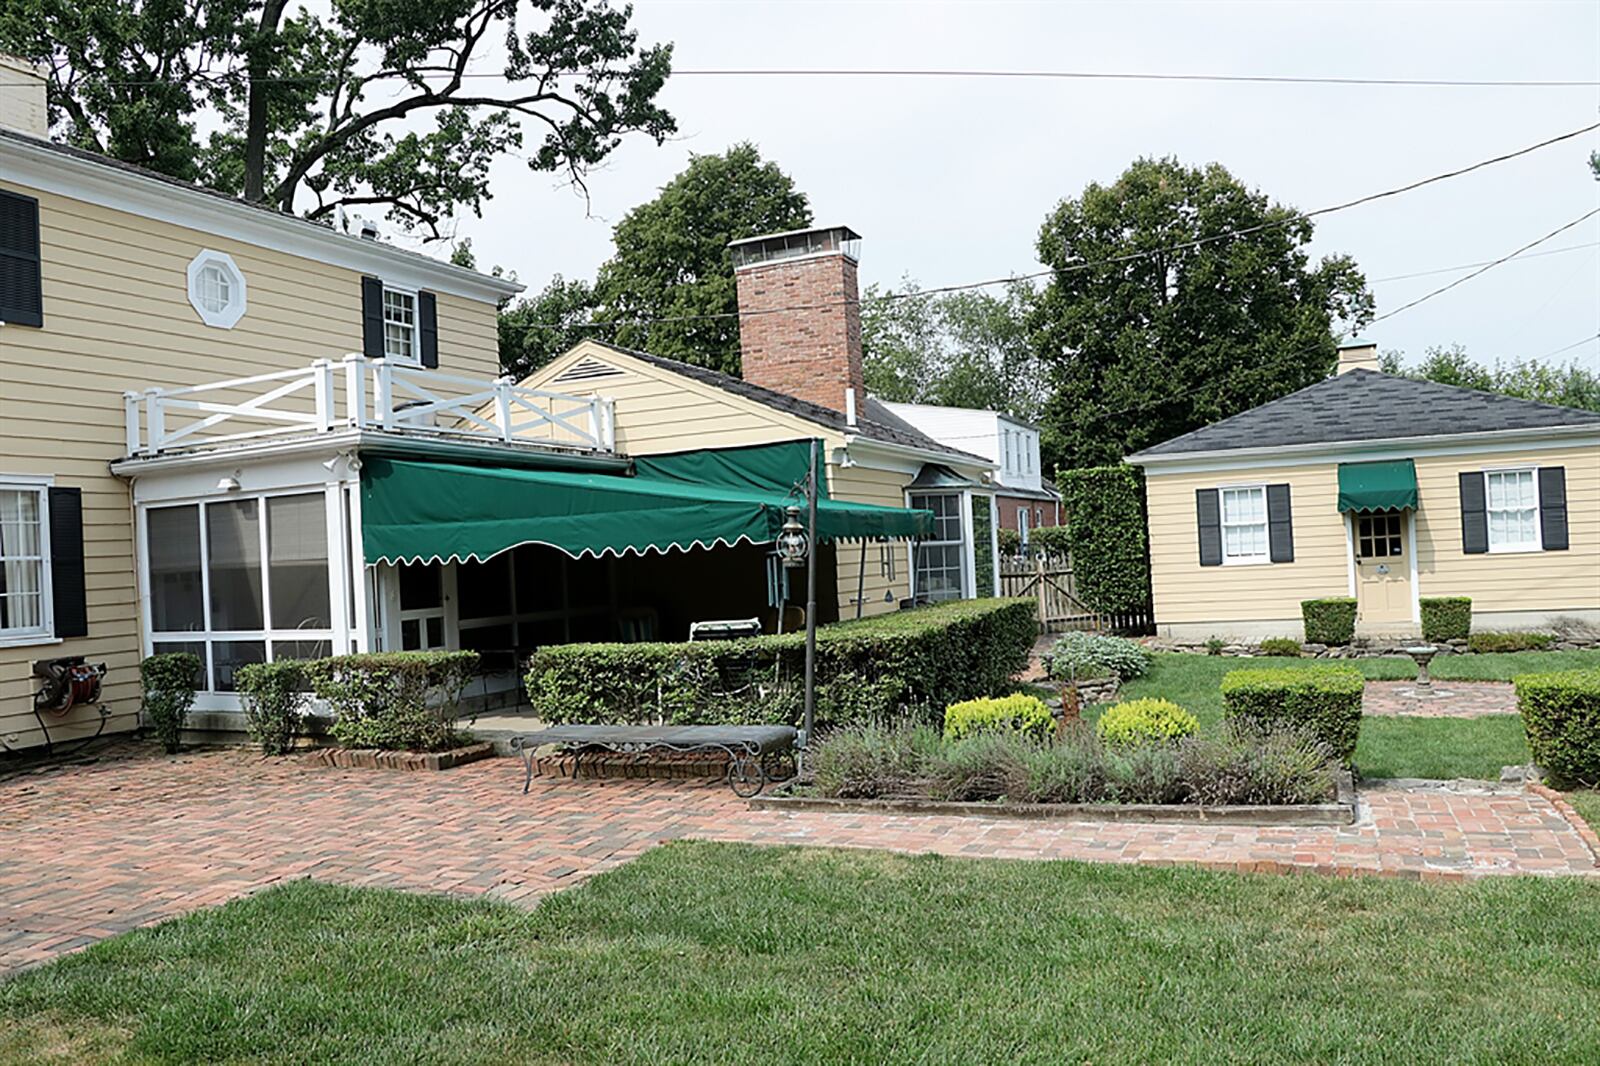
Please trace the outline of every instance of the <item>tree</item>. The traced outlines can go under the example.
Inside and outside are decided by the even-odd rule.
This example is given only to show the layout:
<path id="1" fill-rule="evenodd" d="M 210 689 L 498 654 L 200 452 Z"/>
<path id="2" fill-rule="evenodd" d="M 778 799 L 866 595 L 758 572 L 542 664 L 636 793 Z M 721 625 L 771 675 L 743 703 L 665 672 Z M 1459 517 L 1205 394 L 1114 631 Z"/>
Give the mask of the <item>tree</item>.
<path id="1" fill-rule="evenodd" d="M 1043 399 L 1037 361 L 1027 329 L 1028 310 L 1035 293 L 1025 282 L 1012 282 L 999 294 L 971 291 L 932 295 L 919 293 L 916 283 L 908 279 L 902 291 L 913 295 L 887 298 L 877 286 L 869 286 L 863 298 L 862 319 L 866 380 L 869 392 L 881 399 L 996 410 L 1027 419 L 1036 418 Z"/>
<path id="2" fill-rule="evenodd" d="M 1040 419 L 1045 460 L 1068 468 L 1116 463 L 1124 455 L 1308 386 L 1329 374 L 1337 361 L 1336 320 L 1357 329 L 1371 318 L 1373 303 L 1362 274 L 1348 256 L 1329 257 L 1312 266 L 1304 247 L 1312 238 L 1312 222 L 1243 185 L 1218 163 L 1194 169 L 1170 159 L 1138 159 L 1111 185 L 1090 184 L 1080 197 L 1063 201 L 1046 219 L 1038 238 L 1038 255 L 1053 272 L 1029 320 L 1050 395 Z"/>
<path id="3" fill-rule="evenodd" d="M 535 172 L 565 171 L 576 183 L 630 132 L 642 131 L 660 143 L 676 126 L 654 101 L 670 71 L 671 46 L 638 47 L 629 7 L 614 9 L 604 0 L 333 0 L 326 18 L 277 0 L 9 0 L 0 11 L 0 48 L 48 63 L 50 121 L 70 144 L 314 218 L 328 218 L 341 207 L 375 205 L 399 226 L 439 240 L 442 221 L 465 209 L 479 214 L 488 189 L 488 166 L 498 155 L 524 149 L 524 125 L 540 130 L 524 157 Z M 476 64 L 487 44 L 505 56 L 495 78 Z M 198 128 L 202 118 L 221 127 L 202 141 Z M 531 11 L 538 26 L 522 31 L 524 9 Z"/>
<path id="4" fill-rule="evenodd" d="M 1472 359 L 1462 345 L 1427 347 L 1422 363 L 1408 370 L 1402 366 L 1400 352 L 1384 352 L 1382 359 L 1384 372 L 1420 380 L 1502 394 L 1537 402 L 1600 411 L 1600 375 L 1575 363 L 1566 365 L 1548 364 L 1532 359 L 1496 364 L 1491 368 Z"/>
<path id="5" fill-rule="evenodd" d="M 596 310 L 593 287 L 579 279 L 568 281 L 558 274 L 538 295 L 523 299 L 501 311 L 499 318 L 499 347 L 503 372 L 519 379 L 538 369 L 586 338 L 598 336 L 595 328 L 590 324 Z"/>
<path id="6" fill-rule="evenodd" d="M 611 334 L 616 343 L 738 375 L 740 360 L 736 289 L 728 243 L 744 237 L 809 227 L 813 217 L 806 197 L 774 163 L 763 162 L 755 145 L 742 143 L 719 155 L 698 155 L 651 200 L 629 211 L 614 229 L 615 255 L 600 268 L 595 288 L 601 319 L 615 324 Z"/>

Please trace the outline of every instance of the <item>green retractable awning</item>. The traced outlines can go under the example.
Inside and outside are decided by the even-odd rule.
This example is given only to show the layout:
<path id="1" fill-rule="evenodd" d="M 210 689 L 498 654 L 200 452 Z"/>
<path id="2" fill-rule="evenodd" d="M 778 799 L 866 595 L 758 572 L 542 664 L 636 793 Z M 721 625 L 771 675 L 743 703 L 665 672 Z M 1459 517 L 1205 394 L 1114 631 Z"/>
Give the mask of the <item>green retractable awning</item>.
<path id="1" fill-rule="evenodd" d="M 1365 512 L 1417 507 L 1417 487 L 1414 463 L 1410 458 L 1400 460 L 1340 464 L 1338 468 L 1338 510 L 1342 512 Z"/>
<path id="2" fill-rule="evenodd" d="M 795 449 L 804 461 L 808 444 L 795 442 L 787 456 L 765 449 L 727 449 L 720 455 L 693 453 L 638 461 L 634 476 L 370 457 L 364 458 L 361 474 L 362 525 L 365 558 L 369 563 L 483 559 L 520 544 L 546 544 L 572 555 L 612 555 L 773 541 L 785 519 L 786 508 L 802 499 L 789 494 Z M 927 536 L 932 530 L 931 512 L 821 499 L 818 510 L 818 539 Z M 707 480 L 695 481 L 685 475 L 698 470 Z M 736 452 L 761 452 L 751 456 L 729 455 Z"/>

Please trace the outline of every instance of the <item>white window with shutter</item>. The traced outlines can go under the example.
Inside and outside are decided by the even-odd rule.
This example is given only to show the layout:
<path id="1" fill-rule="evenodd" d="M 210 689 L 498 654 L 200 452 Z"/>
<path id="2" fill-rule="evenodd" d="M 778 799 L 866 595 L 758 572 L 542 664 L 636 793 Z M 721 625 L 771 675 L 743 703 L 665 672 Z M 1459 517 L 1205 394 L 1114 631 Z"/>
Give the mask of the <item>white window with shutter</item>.
<path id="1" fill-rule="evenodd" d="M 1221 521 L 1223 560 L 1224 564 L 1242 564 L 1267 562 L 1269 558 L 1269 543 L 1265 485 L 1254 485 L 1221 489 Z"/>
<path id="2" fill-rule="evenodd" d="M 0 646 L 39 642 L 52 638 L 48 488 L 43 482 L 0 480 Z"/>
<path id="3" fill-rule="evenodd" d="M 1535 551 L 1541 548 L 1538 497 L 1534 468 L 1494 470 L 1485 472 L 1485 496 L 1489 552 Z"/>

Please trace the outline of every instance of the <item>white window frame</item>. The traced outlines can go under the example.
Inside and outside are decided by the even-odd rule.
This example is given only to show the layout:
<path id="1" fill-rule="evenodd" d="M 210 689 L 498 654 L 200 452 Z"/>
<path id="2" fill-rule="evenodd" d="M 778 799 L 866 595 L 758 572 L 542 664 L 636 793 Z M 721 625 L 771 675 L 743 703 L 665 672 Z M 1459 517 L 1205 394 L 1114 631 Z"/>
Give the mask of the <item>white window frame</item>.
<path id="1" fill-rule="evenodd" d="M 1269 564 L 1271 560 L 1270 523 L 1267 511 L 1266 484 L 1253 482 L 1218 486 L 1219 534 L 1223 565 L 1234 566 Z M 1262 504 L 1262 519 L 1258 522 L 1229 522 L 1227 512 L 1228 493 L 1240 491 L 1260 492 Z M 1260 554 L 1242 555 L 1229 554 L 1227 532 L 1230 525 L 1239 528 L 1260 526 L 1263 531 L 1264 547 Z"/>
<path id="2" fill-rule="evenodd" d="M 205 248 L 191 260 L 187 269 L 187 291 L 189 302 L 202 321 L 208 326 L 226 329 L 232 329 L 248 310 L 248 286 L 244 275 L 232 258 L 226 253 Z M 204 274 L 211 267 L 228 276 L 230 294 L 229 303 L 222 308 L 214 310 L 207 306 L 204 297 Z"/>
<path id="3" fill-rule="evenodd" d="M 384 333 L 384 356 L 386 360 L 408 366 L 422 366 L 420 324 L 420 290 L 384 281 L 380 300 Z M 411 306 L 410 343 L 411 353 L 409 357 L 389 354 L 389 343 L 388 297 L 391 293 L 408 298 Z"/>
<path id="4" fill-rule="evenodd" d="M 38 498 L 40 567 L 40 626 L 22 628 L 0 629 L 0 647 L 16 647 L 60 643 L 54 632 L 52 553 L 50 538 L 49 489 L 54 485 L 54 478 L 46 476 L 0 474 L 0 491 L 33 492 Z"/>
<path id="5" fill-rule="evenodd" d="M 1539 494 L 1539 476 L 1537 467 L 1523 466 L 1484 468 L 1482 472 L 1484 479 L 1485 533 L 1489 554 L 1512 554 L 1543 551 L 1542 518 Z M 1490 478 L 1496 475 L 1519 474 L 1529 474 L 1532 490 L 1533 535 L 1531 541 L 1497 544 L 1494 539 L 1492 516 L 1495 510 L 1490 503 Z M 1523 506 L 1515 509 L 1500 508 L 1501 513 L 1511 510 L 1519 512 L 1529 509 Z"/>
<path id="6" fill-rule="evenodd" d="M 911 573 L 914 597 L 924 594 L 920 577 L 919 557 L 920 549 L 925 547 L 958 548 L 960 553 L 958 593 L 943 599 L 966 599 L 972 596 L 974 563 L 972 551 L 972 526 L 970 493 L 957 489 L 907 491 L 906 496 L 906 507 L 915 508 L 914 499 L 919 497 L 942 496 L 951 497 L 956 501 L 959 536 L 958 540 L 917 540 L 911 546 Z"/>

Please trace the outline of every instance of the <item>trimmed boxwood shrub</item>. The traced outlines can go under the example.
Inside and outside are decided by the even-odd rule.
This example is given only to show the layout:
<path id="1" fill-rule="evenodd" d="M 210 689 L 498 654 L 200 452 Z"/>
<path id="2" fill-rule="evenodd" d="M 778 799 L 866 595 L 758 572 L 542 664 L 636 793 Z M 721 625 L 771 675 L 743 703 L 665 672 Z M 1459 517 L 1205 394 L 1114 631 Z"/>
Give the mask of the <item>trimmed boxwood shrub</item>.
<path id="1" fill-rule="evenodd" d="M 1600 670 L 1576 670 L 1514 677 L 1514 686 L 1524 730 L 1535 761 L 1558 787 L 1600 787 Z"/>
<path id="2" fill-rule="evenodd" d="M 1357 601 L 1352 597 L 1331 597 L 1306 600 L 1301 603 L 1306 642 L 1329 645 L 1348 645 L 1354 636 Z"/>
<path id="3" fill-rule="evenodd" d="M 1300 642 L 1291 638 L 1276 637 L 1263 639 L 1259 646 L 1260 653 L 1265 656 L 1282 657 L 1300 657 L 1302 653 L 1302 647 Z"/>
<path id="4" fill-rule="evenodd" d="M 1347 762 L 1355 751 L 1361 720 L 1364 678 L 1356 668 L 1345 666 L 1320 666 L 1301 669 L 1254 668 L 1231 671 L 1224 676 L 1221 685 L 1225 717 L 1246 721 L 1262 729 L 1293 727 L 1306 731 L 1325 744 L 1334 756 Z"/>
<path id="5" fill-rule="evenodd" d="M 534 656 L 525 682 L 534 711 L 547 722 L 613 724 L 800 723 L 803 703 L 804 635 L 792 633 L 716 642 L 558 645 L 540 649 Z M 1036 606 L 1032 599 L 958 600 L 819 628 L 817 663 L 817 723 L 822 727 L 909 717 L 930 726 L 941 727 L 943 707 L 1008 689 L 1026 663 L 1037 633 Z"/>
<path id="6" fill-rule="evenodd" d="M 1433 642 L 1467 639 L 1471 629 L 1471 599 L 1467 597 L 1424 597 L 1419 600 L 1422 634 L 1424 639 Z"/>
<path id="7" fill-rule="evenodd" d="M 250 737 L 269 755 L 285 754 L 292 750 L 310 697 L 307 662 L 296 660 L 279 660 L 274 662 L 249 664 L 239 668 L 235 676 L 236 686 L 240 695 Z"/>
<path id="8" fill-rule="evenodd" d="M 142 660 L 139 667 L 142 690 L 141 711 L 168 753 L 176 753 L 179 749 L 179 741 L 187 714 L 192 705 L 201 682 L 202 663 L 199 657 L 190 652 L 154 654 Z"/>
<path id="9" fill-rule="evenodd" d="M 1198 718 L 1174 702 L 1157 698 L 1141 698 L 1116 704 L 1104 711 L 1096 726 L 1097 737 L 1108 744 L 1120 747 L 1172 742 L 1195 733 L 1199 727 Z"/>
<path id="10" fill-rule="evenodd" d="M 1467 639 L 1470 651 L 1480 653 L 1513 652 L 1546 649 L 1555 639 L 1554 635 L 1549 633 L 1517 631 L 1513 632 L 1482 632 L 1473 634 Z"/>
<path id="11" fill-rule="evenodd" d="M 1022 693 L 1016 693 L 1005 697 L 976 699 L 952 704 L 946 708 L 944 718 L 944 737 L 948 740 L 958 740 L 982 731 L 1022 733 L 1046 740 L 1055 724 L 1049 707 L 1038 697 Z"/>
<path id="12" fill-rule="evenodd" d="M 1062 471 L 1059 478 L 1067 550 L 1073 560 L 1078 598 L 1092 610 L 1109 614 L 1129 614 L 1144 611 L 1150 603 L 1149 559 L 1142 473 L 1137 468 L 1123 465 Z M 1046 547 L 1042 529 L 1030 535 Z"/>
<path id="13" fill-rule="evenodd" d="M 328 703 L 335 716 L 329 732 L 345 747 L 438 752 L 456 746 L 462 738 L 455 728 L 461 694 L 479 666 L 479 655 L 473 651 L 435 652 L 388 652 L 338 656 L 306 663 L 306 671 L 316 695 Z"/>

